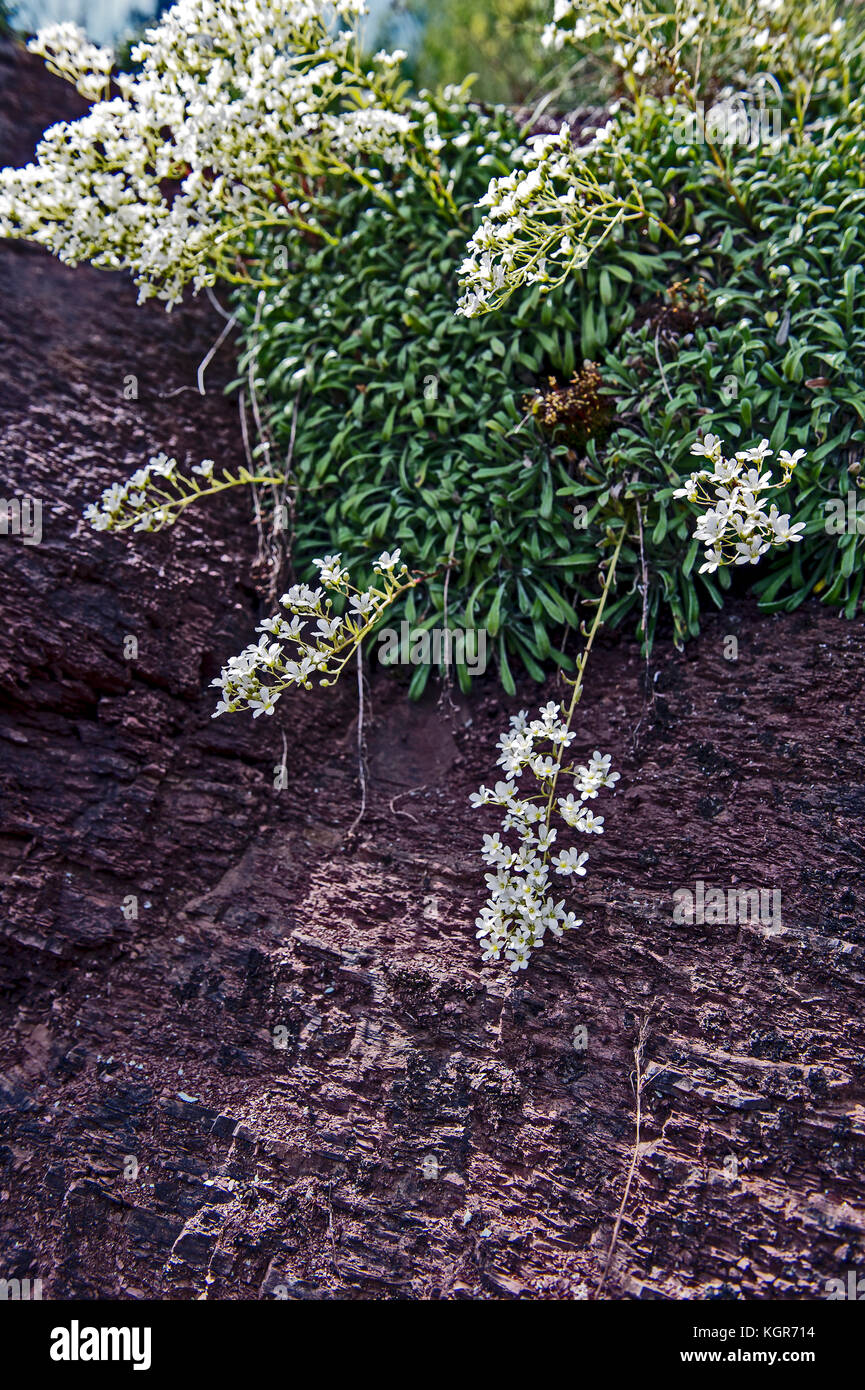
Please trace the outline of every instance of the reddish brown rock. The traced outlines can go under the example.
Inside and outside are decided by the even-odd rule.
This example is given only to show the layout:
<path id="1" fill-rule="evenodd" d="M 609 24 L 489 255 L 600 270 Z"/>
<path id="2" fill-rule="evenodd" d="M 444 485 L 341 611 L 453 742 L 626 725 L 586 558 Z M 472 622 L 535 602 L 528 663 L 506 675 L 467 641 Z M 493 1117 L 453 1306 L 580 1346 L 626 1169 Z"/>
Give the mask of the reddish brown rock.
<path id="1" fill-rule="evenodd" d="M 196 368 L 221 327 L 208 305 L 139 308 L 125 279 L 61 266 L 26 247 L 0 247 L 0 492 L 25 491 L 44 499 L 43 544 L 0 538 L 4 623 L 0 662 L 2 829 L 0 836 L 0 1274 L 43 1278 L 46 1297 L 411 1298 L 574 1297 L 598 1285 L 634 1139 L 633 1045 L 646 1018 L 643 1148 L 606 1291 L 610 1297 L 821 1298 L 827 1279 L 865 1268 L 865 1102 L 862 621 L 848 625 L 818 606 L 773 619 L 735 602 L 683 656 L 660 644 L 652 660 L 654 708 L 645 714 L 638 651 L 627 639 L 597 651 L 580 715 L 578 749 L 609 749 L 623 775 L 579 897 L 585 928 L 535 959 L 507 1001 L 502 976 L 479 966 L 472 922 L 483 895 L 475 842 L 490 825 L 467 811 L 467 794 L 492 772 L 495 739 L 510 709 L 539 700 L 531 684 L 508 702 L 488 683 L 453 716 L 407 705 L 400 685 L 375 674 L 371 694 L 369 811 L 353 846 L 344 838 L 358 808 L 354 686 L 283 701 L 272 720 L 211 720 L 210 677 L 249 638 L 260 609 L 254 580 L 255 537 L 245 497 L 229 495 L 160 537 L 101 538 L 78 523 L 83 504 L 155 449 L 235 463 L 242 457 L 236 405 L 219 392 L 232 367 L 226 352 L 210 368 L 206 398 L 194 390 Z M 75 96 L 5 49 L 0 157 L 21 160 L 44 121 L 78 109 Z M 782 891 L 782 931 L 759 924 L 674 926 L 671 895 L 696 881 Z M 291 786 L 272 788 L 285 734 Z M 724 634 L 739 637 L 739 662 L 723 660 Z M 125 634 L 138 637 L 138 660 L 123 659 Z M 126 375 L 138 377 L 138 400 L 123 399 Z"/>

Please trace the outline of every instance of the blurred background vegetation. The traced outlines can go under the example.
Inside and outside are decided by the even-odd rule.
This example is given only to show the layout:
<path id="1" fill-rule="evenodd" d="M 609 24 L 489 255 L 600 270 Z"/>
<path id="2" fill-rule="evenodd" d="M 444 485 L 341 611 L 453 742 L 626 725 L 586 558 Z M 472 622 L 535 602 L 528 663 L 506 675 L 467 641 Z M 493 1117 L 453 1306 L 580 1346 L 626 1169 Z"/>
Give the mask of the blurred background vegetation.
<path id="1" fill-rule="evenodd" d="M 393 0 L 381 18 L 379 30 L 384 42 L 396 40 L 409 50 L 413 78 L 420 89 L 461 82 L 468 73 L 478 74 L 472 91 L 476 99 L 486 102 L 525 105 L 534 98 L 540 86 L 559 65 L 559 57 L 540 48 L 538 34 L 551 15 L 550 0 Z"/>

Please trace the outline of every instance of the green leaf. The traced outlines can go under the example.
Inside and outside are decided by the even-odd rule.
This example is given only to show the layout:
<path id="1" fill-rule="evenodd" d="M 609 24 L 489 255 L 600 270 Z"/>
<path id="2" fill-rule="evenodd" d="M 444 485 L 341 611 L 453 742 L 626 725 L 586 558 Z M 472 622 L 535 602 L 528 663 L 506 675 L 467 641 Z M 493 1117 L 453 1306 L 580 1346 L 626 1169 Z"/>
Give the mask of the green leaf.
<path id="1" fill-rule="evenodd" d="M 504 636 L 499 638 L 499 667 L 503 687 L 506 693 L 510 696 L 516 695 L 516 686 L 510 668 L 507 657 Z"/>

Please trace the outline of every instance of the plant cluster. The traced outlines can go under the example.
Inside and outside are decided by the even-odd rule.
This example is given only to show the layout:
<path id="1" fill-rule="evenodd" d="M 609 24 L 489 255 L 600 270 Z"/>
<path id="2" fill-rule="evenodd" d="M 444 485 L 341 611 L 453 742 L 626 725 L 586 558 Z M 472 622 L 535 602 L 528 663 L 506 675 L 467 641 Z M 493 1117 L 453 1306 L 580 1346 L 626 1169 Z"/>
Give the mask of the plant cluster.
<path id="1" fill-rule="evenodd" d="M 865 448 L 865 281 L 861 268 L 865 252 L 862 106 L 857 101 L 797 132 L 781 147 L 737 151 L 729 157 L 745 210 L 712 174 L 705 151 L 679 145 L 660 105 L 648 101 L 629 122 L 635 175 L 675 191 L 679 245 L 645 245 L 640 257 L 645 286 L 657 298 L 616 332 L 601 324 L 602 345 L 591 333 L 585 347 L 598 361 L 615 414 L 603 451 L 587 444 L 588 463 L 566 492 L 588 510 L 607 506 L 612 488 L 640 503 L 644 524 L 646 561 L 650 569 L 649 636 L 665 609 L 672 615 L 678 640 L 697 634 L 702 606 L 721 606 L 729 574 L 699 574 L 693 565 L 699 550 L 675 493 L 690 470 L 690 444 L 701 435 L 714 434 L 739 443 L 760 426 L 774 451 L 808 450 L 777 501 L 780 512 L 804 524 L 801 546 L 767 554 L 753 589 L 766 610 L 793 609 L 814 593 L 853 617 L 862 600 L 865 547 L 859 534 L 826 535 L 826 507 L 858 484 L 858 468 Z M 667 284 L 688 278 L 704 280 L 706 300 L 697 320 L 676 325 L 665 312 Z M 618 268 L 619 253 L 612 247 L 574 285 L 582 305 L 597 304 L 604 277 Z M 629 608 L 640 614 L 642 597 L 634 591 Z M 635 558 L 622 556 L 626 573 Z"/>
<path id="2" fill-rule="evenodd" d="M 391 535 L 418 566 L 450 563 L 449 604 L 465 625 L 489 628 L 507 689 L 514 659 L 537 677 L 551 657 L 568 669 L 567 642 L 579 601 L 590 593 L 601 527 L 621 507 L 636 502 L 643 522 L 643 548 L 628 544 L 622 557 L 624 584 L 608 617 L 612 626 L 631 613 L 643 622 L 642 572 L 649 572 L 647 641 L 669 617 L 678 641 L 697 633 L 702 605 L 719 606 L 730 576 L 699 571 L 687 509 L 674 496 L 694 440 L 711 429 L 734 439 L 760 423 L 774 448 L 810 448 L 778 507 L 806 525 L 801 554 L 772 549 L 757 589 L 765 604 L 793 604 L 813 591 L 853 612 L 861 591 L 855 536 L 826 540 L 823 504 L 846 489 L 863 423 L 860 411 L 865 284 L 853 267 L 861 250 L 862 161 L 850 156 L 862 128 L 857 104 L 833 97 L 835 112 L 789 128 L 778 145 L 726 150 L 723 176 L 708 145 L 682 145 L 680 127 L 663 101 L 643 94 L 623 104 L 584 147 L 550 145 L 626 199 L 635 185 L 650 216 L 620 219 L 586 264 L 551 291 L 540 281 L 494 313 L 469 320 L 470 339 L 451 322 L 447 300 L 459 230 L 397 189 L 398 218 L 346 195 L 344 243 L 293 263 L 281 290 L 267 294 L 256 332 L 248 305 L 249 352 L 282 439 L 290 436 L 298 387 L 302 385 L 294 465 L 299 474 L 297 562 L 330 544 L 361 560 L 366 547 Z M 538 417 L 525 421 L 525 380 L 570 376 L 588 361 L 598 362 L 610 430 L 590 430 L 579 440 L 550 437 Z M 465 209 L 485 171 L 513 183 L 521 166 L 516 129 L 469 109 L 438 121 L 442 131 L 472 128 L 461 160 L 446 156 L 458 205 Z M 418 606 L 412 597 L 407 614 L 413 622 L 440 624 L 444 619 L 445 570 Z M 798 295 L 790 321 L 776 303 L 786 277 Z M 827 241 L 821 246 L 805 233 L 814 215 Z M 586 527 L 574 532 L 572 506 L 585 507 Z M 429 674 L 423 668 L 413 678 L 412 694 L 420 693 Z M 794 247 L 802 281 L 784 259 Z M 838 278 L 844 288 L 844 315 L 838 315 Z M 821 312 L 808 316 L 816 294 Z"/>
<path id="3" fill-rule="evenodd" d="M 109 269 L 131 269 L 143 299 L 154 295 L 174 305 L 188 283 L 198 290 L 220 280 L 241 283 L 262 279 L 253 254 L 257 232 L 275 226 L 298 238 L 329 239 L 330 185 L 355 180 L 373 197 L 388 198 L 387 180 L 375 166 L 407 168 L 442 205 L 451 200 L 437 173 L 435 117 L 425 103 L 410 100 L 399 78 L 399 54 L 380 53 L 366 61 L 351 30 L 338 27 L 364 11 L 362 0 L 179 0 L 132 50 L 135 73 L 113 73 L 114 53 L 90 44 L 78 26 L 62 23 L 43 30 L 29 46 L 96 104 L 79 121 L 58 123 L 45 132 L 33 164 L 0 173 L 0 235 L 32 239 L 72 264 L 84 260 Z"/>
<path id="4" fill-rule="evenodd" d="M 773 447 L 810 449 L 779 509 L 805 523 L 804 541 L 792 558 L 774 550 L 757 590 L 767 604 L 798 602 L 813 591 L 853 612 L 861 594 L 860 536 L 826 537 L 825 502 L 844 493 L 862 434 L 860 399 L 865 293 L 861 276 L 861 108 L 835 91 L 795 116 L 778 145 L 726 150 L 723 177 L 706 145 L 684 145 L 668 104 L 641 88 L 580 148 L 559 133 L 537 156 L 558 172 L 559 215 L 599 234 L 589 261 L 554 290 L 541 280 L 494 314 L 455 321 L 451 309 L 465 223 L 486 192 L 500 207 L 508 195 L 501 182 L 530 179 L 511 117 L 473 109 L 463 91 L 414 104 L 436 179 L 424 181 L 405 160 L 377 172 L 360 154 L 352 176 L 329 183 L 320 231 L 295 226 L 280 203 L 274 224 L 247 231 L 244 256 L 226 274 L 266 284 L 237 305 L 247 335 L 243 366 L 262 390 L 269 429 L 292 454 L 298 574 L 323 550 L 338 550 L 362 566 L 378 542 L 398 543 L 412 566 L 435 572 L 422 600 L 408 594 L 403 613 L 414 625 L 485 627 L 494 642 L 503 683 L 512 690 L 514 661 L 539 678 L 550 659 L 569 669 L 568 641 L 580 599 L 589 596 L 602 526 L 625 506 L 640 507 L 643 546 L 627 545 L 620 566 L 626 580 L 608 616 L 611 625 L 643 611 L 642 572 L 649 571 L 647 641 L 668 613 L 678 640 L 697 632 L 703 603 L 720 604 L 728 575 L 699 573 L 687 510 L 675 496 L 693 440 L 707 430 L 735 439 L 755 424 L 764 427 Z M 583 440 L 551 437 L 524 402 L 551 373 L 566 381 L 589 360 L 598 363 L 610 430 L 587 430 Z M 573 161 L 577 179 L 604 190 L 600 225 L 593 196 L 579 202 L 567 171 Z M 199 48 L 189 58 L 198 83 L 215 81 Z M 671 288 L 703 282 L 706 303 L 681 289 L 681 314 Z M 420 694 L 430 673 L 427 666 L 414 674 L 411 694 Z M 28 211 L 15 202 L 19 234 L 26 234 Z M 573 506 L 585 508 L 586 526 L 574 531 Z M 114 219 L 90 205 L 87 216 L 100 225 Z M 260 36 L 244 61 L 260 65 Z M 234 218 L 224 214 L 224 234 L 235 236 Z M 859 50 L 847 44 L 852 71 Z M 279 159 L 292 163 L 290 141 Z"/>
<path id="5" fill-rule="evenodd" d="M 453 314 L 457 275 L 466 233 L 406 183 L 393 187 L 396 212 L 347 188 L 337 205 L 340 246 L 307 247 L 290 258 L 278 236 L 262 242 L 262 258 L 285 267 L 280 289 L 242 296 L 237 309 L 247 336 L 238 384 L 246 384 L 251 370 L 276 445 L 291 452 L 296 487 L 294 560 L 300 574 L 323 549 L 340 550 L 354 568 L 363 566 L 377 543 L 399 544 L 410 567 L 437 572 L 420 594 L 409 594 L 402 612 L 415 628 L 452 626 L 486 630 L 495 647 L 504 688 L 514 690 L 511 668 L 521 664 L 540 680 L 546 661 L 570 665 L 559 644 L 578 624 L 572 595 L 597 567 L 597 526 L 575 544 L 571 507 L 557 492 L 571 480 L 566 447 L 553 444 L 535 425 L 525 397 L 550 369 L 570 377 L 579 362 L 579 322 L 564 296 L 512 306 L 499 317 L 468 321 Z M 453 93 L 438 114 L 442 162 L 464 217 L 482 193 L 491 171 L 507 168 L 520 142 L 508 113 L 486 114 Z M 411 694 L 421 694 L 432 668 L 424 664 L 412 676 Z M 467 688 L 468 671 L 458 664 L 457 678 Z"/>
<path id="6" fill-rule="evenodd" d="M 593 240 L 591 259 L 557 290 L 577 312 L 582 356 L 598 362 L 614 419 L 608 436 L 586 441 L 586 458 L 558 494 L 587 509 L 591 525 L 615 503 L 637 503 L 643 523 L 642 551 L 625 550 L 621 567 L 634 578 L 610 614 L 611 623 L 645 608 L 639 572 L 649 570 L 647 640 L 666 611 L 679 641 L 699 631 L 700 610 L 706 602 L 720 607 L 730 575 L 695 571 L 697 548 L 675 494 L 693 441 L 706 431 L 737 439 L 761 424 L 774 450 L 808 448 L 808 461 L 797 469 L 777 507 L 804 525 L 803 542 L 792 554 L 772 550 L 755 590 L 764 606 L 791 608 L 814 592 L 852 616 L 863 597 L 862 538 L 855 533 L 827 536 L 826 505 L 844 495 L 858 474 L 865 420 L 861 384 L 865 362 L 865 282 L 862 277 L 863 105 L 836 76 L 835 39 L 812 54 L 808 91 L 786 98 L 781 136 L 758 144 L 715 148 L 705 140 L 684 140 L 676 104 L 651 92 L 651 77 L 612 113 L 602 139 L 561 153 L 576 166 L 575 188 L 588 158 L 598 181 L 624 198 L 635 183 L 645 198 L 661 198 L 656 217 L 616 225 L 605 241 Z M 847 17 L 844 56 L 848 76 L 862 67 L 862 25 Z M 542 190 L 514 238 L 529 234 L 549 195 Z M 505 263 L 500 299 L 508 294 L 510 269 Z M 539 233 L 532 245 L 539 256 L 545 244 Z"/>

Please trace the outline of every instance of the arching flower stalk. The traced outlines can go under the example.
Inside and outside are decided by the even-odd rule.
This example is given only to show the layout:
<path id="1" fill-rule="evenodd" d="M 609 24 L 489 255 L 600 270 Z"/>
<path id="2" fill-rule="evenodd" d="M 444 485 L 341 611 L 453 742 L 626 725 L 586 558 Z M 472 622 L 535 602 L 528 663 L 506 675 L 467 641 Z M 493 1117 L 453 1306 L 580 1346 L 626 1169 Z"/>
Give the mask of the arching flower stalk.
<path id="1" fill-rule="evenodd" d="M 400 559 L 400 550 L 383 553 L 373 567 L 380 580 L 362 591 L 353 586 L 339 554 L 316 560 L 321 585 L 314 590 L 304 584 L 294 585 L 280 600 L 288 615 L 279 613 L 261 623 L 256 630 L 262 634 L 259 640 L 231 659 L 212 683 L 222 694 L 213 717 L 246 709 L 256 716 L 272 713 L 283 690 L 295 685 L 311 690 L 314 680 L 321 686 L 333 685 L 369 633 L 373 630 L 383 612 L 405 593 L 421 582 L 425 576 L 411 575 Z M 335 614 L 329 593 L 340 597 L 346 609 L 342 616 Z"/>
<path id="2" fill-rule="evenodd" d="M 87 505 L 83 516 L 97 531 L 157 531 L 174 524 L 187 506 L 201 499 L 244 484 L 283 484 L 285 477 L 263 470 L 256 473 L 241 465 L 236 475 L 225 469 L 217 476 L 213 460 L 205 459 L 188 474 L 179 473 L 177 460 L 162 453 L 153 457 L 125 483 L 112 485 L 103 491 L 99 502 Z"/>
<path id="3" fill-rule="evenodd" d="M 49 72 L 72 83 L 85 99 L 97 101 L 107 98 L 110 90 L 110 80 L 115 58 L 113 50 L 92 44 L 80 26 L 71 22 L 62 22 L 44 27 L 28 44 L 29 51 L 44 58 Z"/>
<path id="4" fill-rule="evenodd" d="M 624 194 L 597 176 L 589 161 L 592 151 L 602 146 L 613 128 L 609 124 L 597 133 L 590 145 L 574 148 L 567 124 L 557 134 L 531 139 L 523 167 L 493 181 L 478 206 L 489 209 L 468 245 L 468 254 L 460 268 L 462 294 L 457 312 L 471 318 L 499 308 L 517 288 L 538 283 L 546 293 L 587 263 L 620 223 L 652 218 L 673 235 L 655 214 L 648 209 L 636 183 Z"/>

